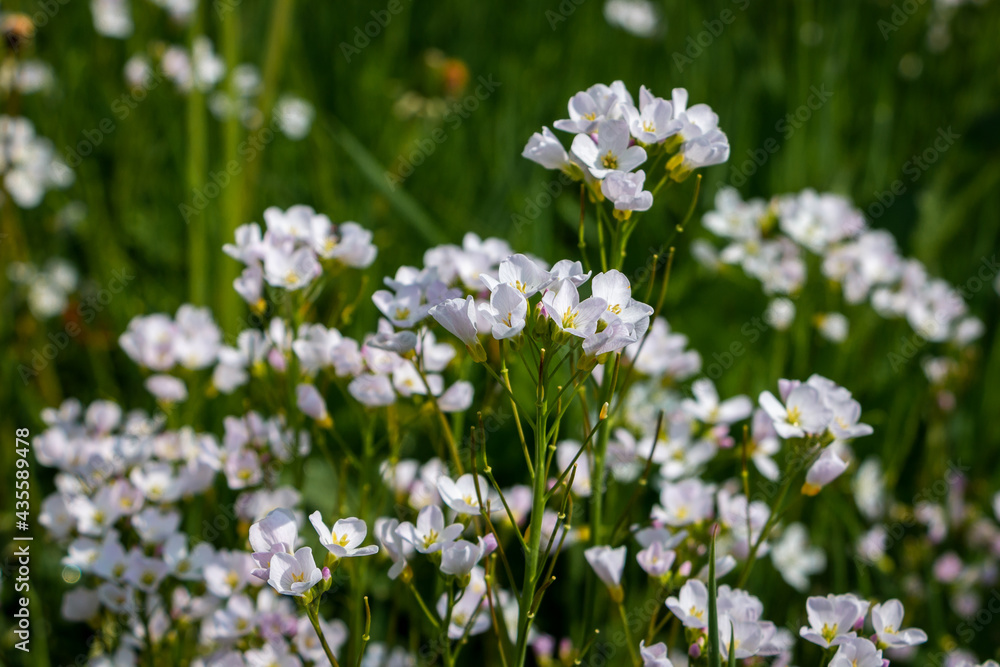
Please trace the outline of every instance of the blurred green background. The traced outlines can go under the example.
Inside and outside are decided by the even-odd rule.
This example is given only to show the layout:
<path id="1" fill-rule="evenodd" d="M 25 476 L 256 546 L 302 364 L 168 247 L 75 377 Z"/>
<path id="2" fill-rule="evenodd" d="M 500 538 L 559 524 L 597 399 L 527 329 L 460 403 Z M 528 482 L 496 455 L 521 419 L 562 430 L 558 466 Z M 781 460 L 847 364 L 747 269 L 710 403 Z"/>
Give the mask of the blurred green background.
<path id="1" fill-rule="evenodd" d="M 887 2 L 760 2 L 755 0 L 658 3 L 662 23 L 656 37 L 639 38 L 607 24 L 601 0 L 472 3 L 408 1 L 362 49 L 356 35 L 391 3 L 224 0 L 201 4 L 198 30 L 176 27 L 151 3 L 134 1 L 135 34 L 123 41 L 94 33 L 88 2 L 63 4 L 38 31 L 28 53 L 53 65 L 58 84 L 48 93 L 8 101 L 7 113 L 25 114 L 63 155 L 110 117 L 115 125 L 75 169 L 76 182 L 28 212 L 4 205 L 2 262 L 68 258 L 84 276 L 80 299 L 99 292 L 117 273 L 135 276 L 38 376 L 23 383 L 17 367 L 65 327 L 73 312 L 41 322 L 33 318 L 3 272 L 0 311 L 3 489 L 7 488 L 15 426 L 40 432 L 39 410 L 72 395 L 85 402 L 104 397 L 152 409 L 138 370 L 117 348 L 117 337 L 137 313 L 174 312 L 186 300 L 212 305 L 227 336 L 236 335 L 246 312 L 229 286 L 238 266 L 219 251 L 237 224 L 260 219 L 264 207 L 307 203 L 336 221 L 355 220 L 373 230 L 380 253 L 373 276 L 391 275 L 400 264 L 420 264 L 423 249 L 442 242 L 460 243 L 465 232 L 507 238 L 515 248 L 550 259 L 575 258 L 578 198 L 566 191 L 552 205 L 532 208 L 555 176 L 519 156 L 531 133 L 565 115 L 568 97 L 594 83 L 622 79 L 637 97 L 640 83 L 665 97 L 676 86 L 715 109 L 733 147 L 729 164 L 706 169 L 695 221 L 710 208 L 718 187 L 734 183 L 745 197 L 794 192 L 807 187 L 843 193 L 867 211 L 900 178 L 906 191 L 869 224 L 893 232 L 902 250 L 957 286 L 965 284 L 1000 246 L 1000 4 L 986 1 L 943 12 L 931 2 Z M 766 336 L 718 380 L 723 395 L 772 389 L 778 378 L 824 373 L 855 391 L 877 433 L 857 446 L 881 455 L 903 500 L 940 476 L 949 460 L 974 461 L 978 474 L 969 491 L 983 500 L 1000 482 L 1000 367 L 997 293 L 990 284 L 970 295 L 971 310 L 987 324 L 953 415 L 940 415 L 916 360 L 895 373 L 887 360 L 909 328 L 877 318 L 866 305 L 844 309 L 853 323 L 850 341 L 839 348 L 809 333 Z M 315 104 L 317 115 L 310 134 L 300 142 L 277 136 L 187 225 L 179 210 L 223 168 L 249 133 L 237 122 L 216 121 L 198 95 L 184 97 L 165 81 L 120 119 L 112 105 L 130 92 L 121 72 L 130 55 L 155 51 L 158 43 L 185 43 L 203 29 L 230 65 L 250 61 L 262 69 L 266 94 L 294 93 Z M 757 285 L 739 276 L 714 276 L 698 266 L 687 248 L 703 232 L 693 223 L 679 239 L 666 317 L 710 363 L 767 304 Z M 633 276 L 668 237 L 691 200 L 693 178 L 663 196 L 633 238 L 629 262 Z M 914 183 L 905 172 L 907 163 L 949 128 L 959 137 Z M 474 94 L 480 78 L 500 84 L 463 117 L 440 112 Z M 430 139 L 433 148 L 400 186 L 385 177 Z M 814 90 L 829 91 L 830 97 L 789 133 L 780 121 L 807 105 Z M 84 202 L 87 216 L 74 230 L 60 224 L 55 212 L 72 199 Z M 949 633 L 957 620 L 943 608 L 922 621 L 935 634 Z M 835 290 L 818 285 L 809 309 L 841 309 Z M 742 167 L 772 137 L 780 147 L 761 167 Z M 375 308 L 362 307 L 353 335 L 374 327 Z M 43 2 L 8 2 L 3 11 L 37 12 Z M 4 491 L 0 529 L 11 530 L 10 498 Z M 830 568 L 839 584 L 852 580 L 844 565 Z"/>

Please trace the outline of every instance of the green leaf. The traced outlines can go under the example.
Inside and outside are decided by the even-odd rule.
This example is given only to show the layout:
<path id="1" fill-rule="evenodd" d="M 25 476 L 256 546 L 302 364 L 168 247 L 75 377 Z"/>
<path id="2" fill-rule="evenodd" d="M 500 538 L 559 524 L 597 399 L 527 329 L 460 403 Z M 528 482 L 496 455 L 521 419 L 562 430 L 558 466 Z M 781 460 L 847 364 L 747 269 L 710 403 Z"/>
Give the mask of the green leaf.
<path id="1" fill-rule="evenodd" d="M 735 643 L 734 628 L 731 624 L 731 636 L 730 641 L 728 646 L 729 654 L 728 667 L 736 667 L 736 661 L 735 650 L 733 650 Z"/>
<path id="2" fill-rule="evenodd" d="M 716 561 L 716 540 L 717 526 L 713 526 L 709 552 L 708 610 L 709 619 L 708 656 L 709 667 L 721 667 L 721 651 L 720 647 L 717 602 Z M 730 664 L 734 664 L 731 659 Z"/>

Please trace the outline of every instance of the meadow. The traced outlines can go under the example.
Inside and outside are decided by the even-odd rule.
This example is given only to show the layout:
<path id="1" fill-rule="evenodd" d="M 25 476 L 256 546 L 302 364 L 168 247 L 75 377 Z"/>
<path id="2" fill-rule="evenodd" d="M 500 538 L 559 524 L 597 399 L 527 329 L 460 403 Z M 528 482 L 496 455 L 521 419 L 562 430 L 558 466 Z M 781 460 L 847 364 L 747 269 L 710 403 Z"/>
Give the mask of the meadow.
<path id="1" fill-rule="evenodd" d="M 0 323 L 1 659 L 3 664 L 707 665 L 989 665 L 1000 656 L 1000 394 L 1000 9 L 992 0 L 811 2 L 586 0 L 486 3 L 109 0 L 37 0 L 3 3 Z"/>

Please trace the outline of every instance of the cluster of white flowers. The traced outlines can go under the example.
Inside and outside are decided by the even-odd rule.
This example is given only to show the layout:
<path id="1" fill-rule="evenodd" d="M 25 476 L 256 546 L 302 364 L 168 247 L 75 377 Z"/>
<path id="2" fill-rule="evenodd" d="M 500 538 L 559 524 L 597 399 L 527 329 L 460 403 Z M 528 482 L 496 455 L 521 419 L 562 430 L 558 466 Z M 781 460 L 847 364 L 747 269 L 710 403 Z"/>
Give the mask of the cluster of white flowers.
<path id="1" fill-rule="evenodd" d="M 644 189 L 647 172 L 634 170 L 651 158 L 657 166 L 665 160 L 665 179 L 684 180 L 695 169 L 722 163 L 728 159 L 730 150 L 728 139 L 718 126 L 718 118 L 708 105 L 698 104 L 688 107 L 688 92 L 681 88 L 673 89 L 670 100 L 657 97 L 644 86 L 640 90 L 638 108 L 623 82 L 616 81 L 610 85 L 597 84 L 573 96 L 568 103 L 569 118 L 555 121 L 554 128 L 575 134 L 569 153 L 548 127 L 532 136 L 523 151 L 523 156 L 547 168 L 561 170 L 571 177 L 588 183 L 595 197 L 609 199 L 614 205 L 617 216 L 626 220 L 632 211 L 645 211 L 651 207 L 654 193 Z"/>
<path id="2" fill-rule="evenodd" d="M 808 279 L 806 251 L 821 258 L 822 276 L 841 285 L 845 304 L 852 305 L 869 300 L 876 312 L 886 318 L 904 317 L 916 333 L 931 342 L 950 342 L 963 348 L 981 336 L 985 328 L 978 318 L 971 316 L 963 294 L 943 280 L 930 277 L 921 262 L 901 256 L 891 233 L 867 229 L 863 215 L 843 196 L 806 190 L 796 195 L 777 196 L 769 203 L 760 198 L 743 201 L 734 189 L 728 188 L 719 191 L 715 201 L 716 209 L 703 217 L 704 228 L 729 242 L 718 254 L 708 242 L 698 241 L 694 252 L 706 265 L 728 264 L 741 266 L 746 274 L 760 281 L 766 294 L 798 296 Z M 827 313 L 816 317 L 820 333 L 836 343 L 847 339 L 848 321 L 842 313 Z M 786 329 L 794 317 L 794 303 L 781 297 L 773 302 L 770 321 Z"/>
<path id="3" fill-rule="evenodd" d="M 63 313 L 68 304 L 68 297 L 78 288 L 79 278 L 77 270 L 67 259 L 51 258 L 41 269 L 30 263 L 14 262 L 7 266 L 7 276 L 13 283 L 24 286 L 27 292 L 26 299 L 30 310 L 36 318 L 46 319 Z"/>
<path id="4" fill-rule="evenodd" d="M 378 252 L 372 242 L 372 234 L 353 221 L 334 225 L 327 215 L 317 213 L 308 206 L 296 205 L 284 212 L 273 206 L 263 212 L 266 228 L 263 233 L 258 223 L 245 224 L 236 230 L 235 244 L 226 244 L 223 249 L 228 255 L 244 263 L 246 268 L 234 286 L 247 303 L 255 307 L 262 303 L 265 282 L 270 286 L 292 291 L 308 287 L 324 271 L 321 262 L 337 263 L 354 268 L 366 268 L 373 262 Z"/>
<path id="5" fill-rule="evenodd" d="M 9 59 L 0 64 L 0 91 L 10 93 L 15 91 L 24 95 L 50 90 L 54 83 L 55 77 L 51 66 L 41 60 L 26 58 Z"/>
<path id="6" fill-rule="evenodd" d="M 1 115 L 0 120 L 0 172 L 3 176 L 4 191 L 18 207 L 29 209 L 37 207 L 48 190 L 63 189 L 74 183 L 74 173 L 56 153 L 51 141 L 36 134 L 33 123 L 26 118 Z"/>
<path id="7" fill-rule="evenodd" d="M 612 254 L 601 240 L 601 271 L 590 270 L 587 258 L 549 262 L 520 253 L 503 240 L 475 236 L 427 250 L 421 266 L 401 266 L 371 297 L 381 316 L 375 331 L 354 339 L 342 333 L 365 292 L 351 282 L 377 258 L 372 232 L 351 221 L 339 225 L 305 205 L 264 210 L 264 224 L 243 224 L 222 250 L 245 267 L 232 285 L 253 312 L 235 338 L 225 339 L 210 310 L 186 304 L 175 313 L 136 316 L 119 339 L 121 349 L 148 374 L 146 385 L 164 414 L 127 413 L 110 401 L 67 402 L 42 414 L 49 427 L 32 443 L 39 463 L 56 469 L 56 491 L 43 501 L 40 522 L 66 550 L 64 578 L 81 581 L 62 600 L 65 618 L 101 625 L 118 615 L 121 628 L 98 647 L 120 665 L 175 647 L 200 666 L 333 664 L 349 633 L 343 621 L 321 619 L 320 603 L 352 585 L 354 619 L 367 612 L 372 565 L 385 566 L 390 581 L 372 589 L 384 597 L 409 589 L 414 607 L 437 632 L 431 649 L 449 666 L 470 637 L 494 631 L 501 651 L 516 650 L 510 664 L 523 665 L 530 647 L 543 667 L 552 665 L 556 640 L 542 632 L 541 604 L 561 553 L 576 545 L 620 612 L 632 665 L 664 667 L 702 661 L 710 650 L 732 660 L 791 662 L 796 637 L 763 617 L 763 602 L 743 588 L 757 560 L 768 556 L 784 580 L 803 594 L 826 565 L 826 552 L 811 545 L 808 525 L 787 519 L 791 497 L 813 497 L 851 468 L 853 439 L 872 434 L 851 391 L 820 375 L 778 381 L 776 394 L 722 396 L 699 356 L 653 307 L 635 298 L 623 267 L 626 237 L 661 185 L 728 158 L 728 142 L 707 105 L 688 106 L 686 90 L 675 89 L 669 102 L 641 89 L 638 108 L 621 82 L 576 94 L 556 128 L 576 134 L 568 153 L 547 128 L 530 140 L 524 156 L 583 181 L 598 209 L 598 223 L 618 231 Z M 822 256 L 823 276 L 841 283 L 849 304 L 870 299 L 879 312 L 906 316 L 913 325 L 944 317 L 942 340 L 969 340 L 970 317 L 947 298 L 946 287 L 897 255 L 890 236 L 864 230 L 863 217 L 843 198 L 808 191 L 796 196 L 743 202 L 726 190 L 705 225 L 731 242 L 719 257 L 763 281 L 767 293 L 794 296 L 806 284 L 806 252 Z M 903 628 L 903 604 L 843 594 L 809 598 L 799 638 L 825 650 L 825 663 L 837 667 L 878 667 L 929 638 L 920 628 Z M 983 558 L 967 565 L 954 554 L 940 555 L 933 569 L 960 614 L 976 601 L 968 594 L 995 581 L 1000 527 L 962 510 L 962 494 L 949 491 L 947 499 L 916 502 L 910 513 L 929 533 L 921 548 L 942 543 L 950 529 L 958 529 Z M 509 409 L 531 480 L 508 478 L 507 457 L 495 470 L 487 460 L 500 450 L 483 410 L 467 441 L 461 437 L 477 390 L 484 403 Z M 308 515 L 316 543 L 307 545 L 302 493 L 314 445 L 337 478 L 337 520 L 330 526 L 318 510 Z M 226 72 L 208 43 L 196 40 L 195 51 L 163 56 L 178 84 L 210 91 Z M 901 507 L 888 503 L 881 466 L 872 458 L 852 480 L 857 506 L 866 520 L 879 523 Z M 375 643 L 368 648 L 370 618 L 351 627 L 352 656 L 367 667 L 411 667 L 428 656 Z M 642 610 L 650 631 L 636 643 L 626 607 L 638 590 L 654 592 L 666 603 Z M 243 113 L 259 81 L 245 68 L 232 98 L 215 97 L 220 114 Z M 205 411 L 216 433 L 199 431 L 203 399 L 240 390 L 238 413 Z M 886 559 L 885 526 L 877 525 L 858 542 L 856 552 L 876 565 Z M 581 663 L 594 642 L 575 647 L 565 639 L 558 648 L 561 663 Z M 650 158 L 663 169 L 658 186 L 647 192 L 641 165 Z M 683 641 L 651 642 L 670 620 L 684 627 Z M 357 421 L 357 448 L 333 421 L 341 415 Z M 846 323 L 828 317 L 827 336 L 846 335 Z M 523 556 L 523 579 L 515 579 L 507 554 Z M 604 592 L 590 590 L 584 605 L 595 615 Z M 589 526 L 574 525 L 574 507 L 585 506 Z M 604 501 L 633 486 L 628 505 Z M 534 389 L 530 412 L 518 395 L 530 383 Z M 348 516 L 354 493 L 361 496 L 359 517 Z M 438 456 L 420 457 L 426 434 Z M 422 618 L 404 619 L 417 639 Z M 736 586 L 715 582 L 739 570 Z M 629 584 L 626 568 L 640 571 L 640 581 Z M 365 544 L 370 520 L 378 546 Z M 461 342 L 440 340 L 441 327 Z M 927 365 L 932 378 L 950 370 Z M 219 511 L 203 519 L 202 504 Z"/>
<path id="8" fill-rule="evenodd" d="M 262 79 L 258 67 L 247 62 L 237 65 L 229 72 L 230 85 L 221 85 L 227 74 L 226 62 L 215 51 L 211 40 L 205 36 L 199 36 L 194 40 L 190 50 L 185 46 L 172 45 L 163 50 L 155 49 L 156 64 L 145 54 L 137 53 L 127 61 L 124 70 L 126 82 L 134 89 L 148 89 L 157 85 L 157 77 L 161 75 L 173 83 L 177 91 L 183 94 L 196 90 L 208 94 L 208 108 L 219 121 L 235 117 L 249 130 L 260 130 L 264 124 L 265 116 L 258 103 L 262 89 Z M 315 114 L 314 106 L 304 99 L 287 93 L 280 96 L 271 110 L 275 128 L 293 140 L 300 140 L 309 133 Z"/>
<path id="9" fill-rule="evenodd" d="M 195 636 L 208 665 L 232 665 L 233 648 L 252 633 L 259 632 L 267 642 L 240 655 L 239 664 L 269 664 L 274 658 L 287 665 L 323 659 L 323 649 L 306 616 L 300 617 L 293 605 L 259 588 L 262 578 L 282 595 L 301 595 L 308 589 L 293 580 L 305 571 L 317 581 L 322 578 L 319 568 L 302 569 L 312 556 L 308 547 L 292 551 L 297 545 L 295 518 L 286 510 L 270 511 L 274 506 L 295 506 L 300 493 L 287 487 L 263 489 L 262 465 L 279 466 L 290 461 L 294 449 L 292 434 L 276 419 L 265 420 L 254 412 L 241 419 L 227 418 L 221 447 L 212 434 L 197 433 L 186 427 L 176 431 L 163 430 L 163 421 L 136 410 L 124 416 L 118 404 L 97 400 L 85 409 L 73 399 L 42 414 L 49 427 L 33 444 L 40 463 L 57 469 L 56 492 L 43 501 L 39 520 L 53 538 L 67 546 L 62 565 L 94 583 L 67 591 L 62 604 L 63 617 L 73 621 L 95 620 L 102 609 L 122 619 L 123 634 L 114 664 L 136 664 L 136 652 L 149 632 L 153 642 L 162 641 L 174 621 L 181 619 L 197 628 Z M 228 517 L 208 517 L 194 530 L 182 528 L 181 503 L 210 489 L 221 471 L 230 489 L 243 490 Z M 366 533 L 365 523 L 356 519 L 341 520 L 328 530 L 316 512 L 310 517 L 324 547 L 336 558 L 376 553 L 377 547 L 358 548 Z M 249 532 L 255 554 L 214 548 L 209 542 L 232 521 L 258 521 Z M 336 649 L 346 640 L 347 628 L 340 620 L 322 624 L 327 641 Z M 294 535 L 286 539 L 276 539 L 287 531 L 289 521 Z"/>
<path id="10" fill-rule="evenodd" d="M 613 270 L 595 275 L 591 283 L 592 296 L 582 299 L 578 289 L 590 279 L 591 272 L 584 273 L 581 263 L 562 260 L 547 270 L 544 264 L 525 255 L 514 254 L 501 261 L 496 276 L 481 272 L 482 283 L 489 289 L 489 298 L 477 304 L 473 296 L 448 298 L 424 311 L 463 342 L 476 361 L 485 361 L 486 355 L 479 337 L 480 331 L 489 331 L 495 340 L 518 339 L 530 324 L 534 333 L 542 327 L 557 340 L 581 339 L 585 356 L 596 360 L 636 342 L 648 327 L 653 308 L 632 298 L 629 281 L 621 272 Z M 401 290 L 395 295 L 386 292 L 376 293 L 376 300 L 383 312 L 396 307 L 396 315 L 404 312 L 413 319 L 412 309 L 419 308 L 419 291 L 415 298 Z M 533 306 L 529 300 L 536 295 L 540 297 Z M 401 303 L 401 297 L 410 301 Z"/>
<path id="11" fill-rule="evenodd" d="M 660 17 L 656 6 L 648 0 L 607 0 L 604 6 L 604 16 L 608 23 L 636 36 L 646 38 L 652 37 L 660 31 Z"/>
<path id="12" fill-rule="evenodd" d="M 91 0 L 91 9 L 95 31 L 102 36 L 119 39 L 125 39 L 132 35 L 134 30 L 131 7 L 131 0 Z M 171 21 L 182 26 L 189 23 L 198 5 L 198 0 L 152 0 L 152 2 L 166 11 Z"/>

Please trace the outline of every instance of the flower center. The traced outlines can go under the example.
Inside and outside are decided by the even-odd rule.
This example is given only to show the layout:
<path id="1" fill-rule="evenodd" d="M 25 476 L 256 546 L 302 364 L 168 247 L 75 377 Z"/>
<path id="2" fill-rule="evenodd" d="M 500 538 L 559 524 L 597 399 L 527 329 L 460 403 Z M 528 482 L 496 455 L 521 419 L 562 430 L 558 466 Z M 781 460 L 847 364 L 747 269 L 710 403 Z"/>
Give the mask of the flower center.
<path id="1" fill-rule="evenodd" d="M 564 313 L 562 317 L 562 326 L 567 329 L 575 327 L 577 314 L 572 308 L 568 307 Z"/>
<path id="2" fill-rule="evenodd" d="M 612 151 L 608 151 L 601 159 L 601 164 L 607 169 L 613 170 L 618 168 L 618 158 Z"/>
<path id="3" fill-rule="evenodd" d="M 438 533 L 432 529 L 425 535 L 423 541 L 425 549 L 428 548 L 437 542 L 438 537 Z"/>
<path id="4" fill-rule="evenodd" d="M 789 424 L 794 426 L 798 426 L 802 415 L 801 410 L 797 407 L 793 407 L 788 410 L 787 420 Z"/>

